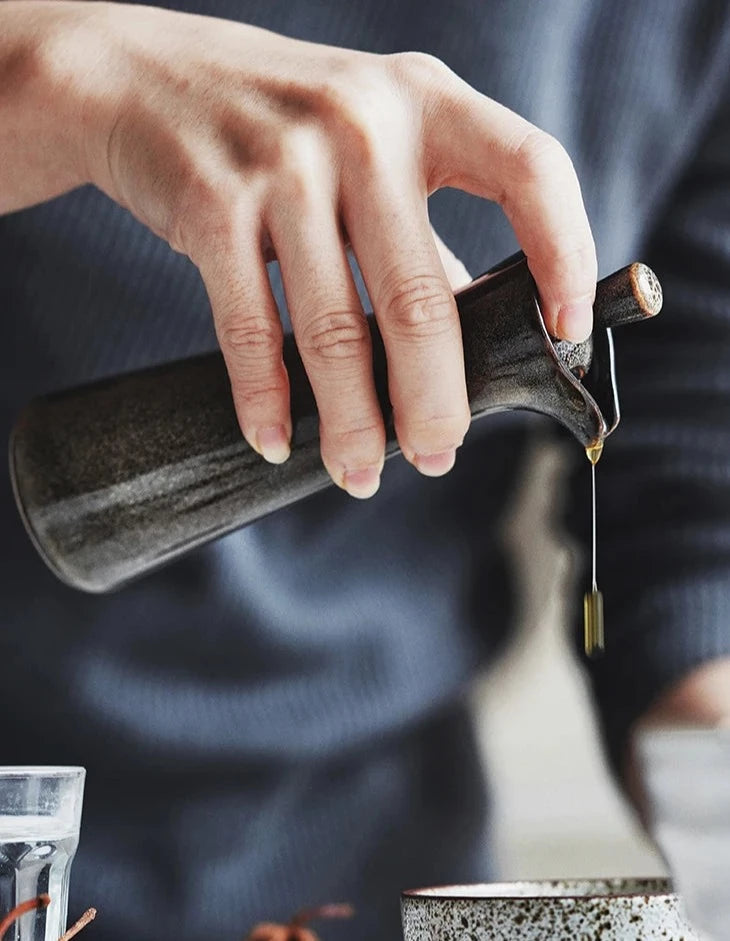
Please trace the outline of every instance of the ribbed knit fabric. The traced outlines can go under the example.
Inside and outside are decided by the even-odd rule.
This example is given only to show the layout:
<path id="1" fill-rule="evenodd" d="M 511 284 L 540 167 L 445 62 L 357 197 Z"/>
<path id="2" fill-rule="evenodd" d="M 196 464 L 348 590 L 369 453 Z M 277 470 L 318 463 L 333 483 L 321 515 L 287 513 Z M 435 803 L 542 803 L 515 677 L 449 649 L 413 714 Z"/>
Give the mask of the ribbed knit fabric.
<path id="1" fill-rule="evenodd" d="M 98 941 L 235 941 L 256 919 L 283 918 L 300 905 L 345 898 L 359 906 L 357 922 L 327 930 L 332 941 L 398 938 L 398 890 L 407 885 L 489 877 L 486 798 L 463 697 L 470 678 L 503 640 L 511 617 L 511 584 L 498 533 L 524 447 L 523 422 L 497 415 L 472 432 L 451 476 L 427 481 L 402 462 L 388 465 L 380 495 L 363 505 L 331 490 L 206 549 L 110 598 L 84 597 L 58 584 L 38 560 L 19 523 L 5 470 L 0 471 L 2 763 L 82 763 L 89 771 L 82 844 L 74 870 L 72 909 L 99 905 Z M 472 84 L 554 133 L 574 156 L 595 234 L 602 274 L 640 257 L 654 265 L 666 288 L 666 310 L 655 323 L 616 335 L 624 419 L 599 466 L 601 578 L 611 636 L 610 653 L 592 674 L 611 753 L 618 759 L 630 724 L 660 690 L 696 663 L 730 651 L 730 121 L 727 113 L 730 4 L 713 0 L 583 0 L 451 0 L 286 0 L 188 0 L 185 9 L 252 22 L 307 39 L 381 51 L 420 49 L 438 55 Z M 0 423 L 5 434 L 25 400 L 41 392 L 213 347 L 214 340 L 205 293 L 195 268 L 98 193 L 88 187 L 41 207 L 0 219 L 0 308 L 11 335 L 0 349 Z M 515 242 L 497 208 L 449 190 L 431 200 L 434 225 L 475 274 L 510 253 Z M 576 476 L 568 485 L 580 539 L 584 539 L 586 464 L 576 445 Z"/>

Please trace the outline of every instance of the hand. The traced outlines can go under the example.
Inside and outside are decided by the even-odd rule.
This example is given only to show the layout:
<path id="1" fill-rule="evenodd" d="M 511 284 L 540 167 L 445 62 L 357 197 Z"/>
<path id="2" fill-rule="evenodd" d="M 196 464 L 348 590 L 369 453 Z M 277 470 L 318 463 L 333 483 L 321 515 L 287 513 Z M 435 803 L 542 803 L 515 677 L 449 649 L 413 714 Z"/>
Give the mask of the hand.
<path id="1" fill-rule="evenodd" d="M 706 728 L 730 727 L 730 657 L 708 662 L 698 667 L 663 693 L 633 728 L 632 738 L 647 729 L 658 727 L 676 728 L 696 726 Z M 648 825 L 647 799 L 634 749 L 630 745 L 625 772 L 625 778 L 627 790 L 635 805 L 644 825 Z"/>
<path id="2" fill-rule="evenodd" d="M 548 327 L 555 336 L 582 340 L 589 332 L 597 269 L 594 248 L 573 166 L 560 144 L 515 114 L 472 89 L 436 60 L 418 53 L 381 56 L 305 43 L 229 21 L 121 4 L 49 4 L 73 12 L 73 29 L 58 27 L 43 42 L 43 62 L 53 97 L 77 102 L 75 117 L 84 125 L 83 145 L 76 148 L 79 181 L 92 181 L 197 265 L 206 285 L 242 431 L 252 446 L 271 462 L 286 460 L 291 432 L 288 379 L 281 359 L 282 329 L 267 279 L 266 258 L 279 260 L 296 340 L 318 403 L 323 461 L 334 481 L 355 496 L 369 496 L 378 488 L 386 437 L 373 383 L 369 334 L 346 259 L 346 245 L 351 245 L 362 271 L 385 344 L 396 433 L 404 454 L 423 474 L 438 475 L 450 470 L 469 423 L 460 332 L 454 299 L 428 222 L 427 195 L 443 186 L 454 186 L 499 202 L 510 219 L 537 282 Z"/>
<path id="3" fill-rule="evenodd" d="M 711 661 L 697 668 L 665 692 L 652 706 L 638 725 L 639 729 L 656 726 L 682 726 L 693 725 L 707 727 L 730 726 L 730 657 Z"/>

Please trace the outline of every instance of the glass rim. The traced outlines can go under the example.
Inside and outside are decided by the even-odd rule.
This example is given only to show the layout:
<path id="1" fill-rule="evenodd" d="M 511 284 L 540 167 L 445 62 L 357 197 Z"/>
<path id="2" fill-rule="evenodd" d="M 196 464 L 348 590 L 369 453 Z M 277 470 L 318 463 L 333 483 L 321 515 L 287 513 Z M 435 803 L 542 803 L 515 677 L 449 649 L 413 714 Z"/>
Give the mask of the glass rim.
<path id="1" fill-rule="evenodd" d="M 34 765 L 22 766 L 0 766 L 0 779 L 15 778 L 72 778 L 84 776 L 87 770 L 81 766 L 42 766 Z"/>

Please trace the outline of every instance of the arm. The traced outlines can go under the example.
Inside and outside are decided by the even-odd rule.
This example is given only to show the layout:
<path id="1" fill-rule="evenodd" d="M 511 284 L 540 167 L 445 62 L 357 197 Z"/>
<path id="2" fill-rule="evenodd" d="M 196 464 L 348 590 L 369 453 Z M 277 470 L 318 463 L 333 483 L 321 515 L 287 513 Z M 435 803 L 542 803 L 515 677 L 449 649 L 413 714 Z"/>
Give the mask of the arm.
<path id="1" fill-rule="evenodd" d="M 295 336 L 319 406 L 323 460 L 334 481 L 358 497 L 377 490 L 383 458 L 384 428 L 373 382 L 368 331 L 347 261 L 345 246 L 351 244 L 363 274 L 385 344 L 398 439 L 404 454 L 426 475 L 448 471 L 470 422 L 455 302 L 428 223 L 427 195 L 442 186 L 455 186 L 501 203 L 527 254 L 552 332 L 577 339 L 588 334 L 597 268 L 592 240 L 572 164 L 558 143 L 513 113 L 473 90 L 434 58 L 415 54 L 380 56 L 300 42 L 242 24 L 147 7 L 118 4 L 6 0 L 0 4 L 0 202 L 0 211 L 12 211 L 86 182 L 94 183 L 197 265 L 207 288 L 242 430 L 253 447 L 275 463 L 287 458 L 290 433 L 288 382 L 281 356 L 282 333 L 264 262 L 275 254 L 280 264 Z"/>

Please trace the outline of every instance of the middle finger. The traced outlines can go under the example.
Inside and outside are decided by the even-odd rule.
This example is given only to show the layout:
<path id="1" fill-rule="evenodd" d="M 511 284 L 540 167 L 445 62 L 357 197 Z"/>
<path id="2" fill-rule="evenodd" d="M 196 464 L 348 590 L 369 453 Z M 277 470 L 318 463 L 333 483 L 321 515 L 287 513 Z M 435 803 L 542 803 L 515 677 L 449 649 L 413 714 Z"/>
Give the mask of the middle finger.
<path id="1" fill-rule="evenodd" d="M 315 187 L 301 186 L 297 193 L 273 206 L 266 224 L 279 262 L 296 342 L 314 393 L 320 418 L 320 438 L 323 463 L 335 482 L 353 496 L 362 498 L 372 496 L 378 488 L 384 459 L 385 433 L 382 412 L 377 398 L 373 376 L 370 334 L 350 269 L 337 218 L 335 202 L 314 191 Z"/>
<path id="2" fill-rule="evenodd" d="M 392 174 L 373 174 L 367 183 L 349 193 L 343 207 L 346 225 L 375 311 L 388 359 L 389 392 L 394 414 L 396 432 L 403 454 L 423 473 L 434 477 L 444 473 L 453 466 L 456 448 L 460 446 L 470 423 L 460 325 L 455 301 L 438 254 L 429 221 L 425 194 L 417 184 L 415 173 Z"/>

